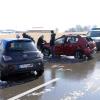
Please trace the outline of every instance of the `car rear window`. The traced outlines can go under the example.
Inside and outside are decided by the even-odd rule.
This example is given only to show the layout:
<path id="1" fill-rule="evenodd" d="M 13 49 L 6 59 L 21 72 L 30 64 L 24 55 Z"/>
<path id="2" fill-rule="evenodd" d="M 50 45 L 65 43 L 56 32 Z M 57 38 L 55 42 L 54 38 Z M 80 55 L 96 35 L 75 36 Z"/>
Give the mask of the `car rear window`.
<path id="1" fill-rule="evenodd" d="M 83 37 L 88 41 L 92 41 L 94 40 L 90 37 Z"/>
<path id="2" fill-rule="evenodd" d="M 33 42 L 31 41 L 13 41 L 8 43 L 6 48 L 8 49 L 6 50 L 15 51 L 36 51 L 37 49 Z"/>

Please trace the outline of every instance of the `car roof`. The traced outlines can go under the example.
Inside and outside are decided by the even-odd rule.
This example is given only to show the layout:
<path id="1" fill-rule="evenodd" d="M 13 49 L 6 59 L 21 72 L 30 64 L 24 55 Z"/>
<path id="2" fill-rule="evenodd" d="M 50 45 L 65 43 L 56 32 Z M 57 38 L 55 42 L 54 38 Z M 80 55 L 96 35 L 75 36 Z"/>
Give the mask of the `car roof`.
<path id="1" fill-rule="evenodd" d="M 74 35 L 63 35 L 60 37 L 75 37 L 80 36 L 82 35 L 78 35 L 72 34 Z"/>
<path id="2" fill-rule="evenodd" d="M 31 42 L 33 40 L 26 38 L 18 38 L 20 39 L 16 38 L 3 38 L 5 39 L 0 39 L 0 40 L 3 44 L 3 47 L 6 48 L 7 44 L 11 42 L 20 41 Z"/>
<path id="3" fill-rule="evenodd" d="M 30 39 L 26 38 L 3 38 L 5 39 L 1 39 L 1 41 L 11 42 L 12 41 L 22 41 L 20 40 L 26 41 L 30 41 Z"/>
<path id="4" fill-rule="evenodd" d="M 90 30 L 99 30 L 100 32 L 100 28 L 93 28 Z"/>

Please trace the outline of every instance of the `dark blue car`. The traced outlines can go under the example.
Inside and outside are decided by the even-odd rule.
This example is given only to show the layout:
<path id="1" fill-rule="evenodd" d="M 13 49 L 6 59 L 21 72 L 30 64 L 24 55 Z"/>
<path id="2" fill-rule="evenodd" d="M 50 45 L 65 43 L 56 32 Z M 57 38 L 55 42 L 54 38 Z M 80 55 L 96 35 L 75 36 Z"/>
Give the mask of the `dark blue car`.
<path id="1" fill-rule="evenodd" d="M 32 41 L 33 40 L 23 38 L 21 39 L 4 39 L 0 40 L 0 78 L 4 77 L 5 76 L 12 75 L 18 73 L 32 73 L 36 75 L 42 75 L 43 71 L 44 71 L 43 60 L 43 54 L 37 49 L 35 45 Z"/>

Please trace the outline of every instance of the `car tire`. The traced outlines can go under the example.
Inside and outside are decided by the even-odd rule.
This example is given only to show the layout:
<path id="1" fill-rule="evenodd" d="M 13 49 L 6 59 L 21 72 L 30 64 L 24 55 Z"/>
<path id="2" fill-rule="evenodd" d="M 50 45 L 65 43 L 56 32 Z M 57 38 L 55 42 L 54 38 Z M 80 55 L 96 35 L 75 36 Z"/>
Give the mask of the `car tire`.
<path id="1" fill-rule="evenodd" d="M 83 54 L 81 50 L 77 50 L 75 53 L 74 57 L 76 58 L 74 59 L 83 59 Z"/>
<path id="2" fill-rule="evenodd" d="M 42 52 L 45 57 L 51 56 L 50 55 L 50 50 L 48 48 L 44 48 Z"/>
<path id="3" fill-rule="evenodd" d="M 88 60 L 90 60 L 94 58 L 91 54 L 89 57 L 88 55 Z"/>
<path id="4" fill-rule="evenodd" d="M 44 70 L 38 70 L 37 72 L 37 74 L 38 72 L 37 77 L 39 77 L 43 74 Z"/>

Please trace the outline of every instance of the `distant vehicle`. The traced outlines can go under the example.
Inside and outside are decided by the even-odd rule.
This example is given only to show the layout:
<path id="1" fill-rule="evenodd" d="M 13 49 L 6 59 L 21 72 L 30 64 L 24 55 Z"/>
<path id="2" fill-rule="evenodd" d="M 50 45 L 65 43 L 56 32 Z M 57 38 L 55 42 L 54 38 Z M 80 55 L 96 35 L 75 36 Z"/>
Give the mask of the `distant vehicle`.
<path id="1" fill-rule="evenodd" d="M 94 28 L 90 30 L 87 34 L 87 36 L 91 37 L 96 43 L 97 49 L 98 50 L 100 50 L 100 28 Z"/>
<path id="2" fill-rule="evenodd" d="M 61 37 L 56 39 L 55 42 L 55 46 L 54 51 L 55 55 L 59 56 L 61 55 L 74 56 L 76 58 L 81 59 L 85 56 L 89 58 L 90 59 L 96 51 L 96 45 L 94 41 L 89 37 L 82 37 L 78 35 L 76 36 L 72 35 L 66 36 L 68 35 L 65 35 Z M 43 52 L 44 56 L 49 56 L 51 54 L 50 45 L 49 43 L 48 43 L 44 45 L 44 49 Z"/>
<path id="3" fill-rule="evenodd" d="M 0 33 L 4 33 L 7 34 L 5 33 L 12 34 L 16 33 L 16 30 L 8 29 L 6 30 L 0 30 Z"/>
<path id="4" fill-rule="evenodd" d="M 11 75 L 18 73 L 31 73 L 36 75 L 37 76 L 42 75 L 43 71 L 44 71 L 43 60 L 43 55 L 36 47 L 32 41 L 33 40 L 22 38 L 24 39 L 4 39 L 0 40 L 0 78 L 2 78 L 6 76 Z"/>

